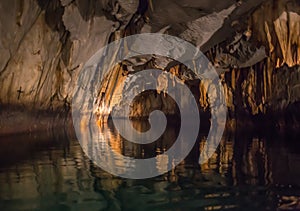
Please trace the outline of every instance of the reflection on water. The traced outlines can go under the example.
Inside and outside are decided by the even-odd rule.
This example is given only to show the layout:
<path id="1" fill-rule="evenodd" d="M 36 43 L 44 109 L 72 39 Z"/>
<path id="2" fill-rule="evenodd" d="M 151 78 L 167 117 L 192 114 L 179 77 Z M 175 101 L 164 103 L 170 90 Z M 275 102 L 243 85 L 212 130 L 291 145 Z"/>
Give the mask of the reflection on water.
<path id="1" fill-rule="evenodd" d="M 291 136 L 258 134 L 254 136 L 236 132 L 225 135 L 222 140 L 220 146 L 208 162 L 200 166 L 198 165 L 199 153 L 204 145 L 205 135 L 200 135 L 199 140 L 188 157 L 172 171 L 155 178 L 143 180 L 136 180 L 124 179 L 108 174 L 93 164 L 84 154 L 79 144 L 73 134 L 67 134 L 63 131 L 55 131 L 55 133 L 46 133 L 0 138 L 0 210 L 27 210 L 36 209 L 67 210 L 71 209 L 94 210 L 217 210 L 225 209 L 232 210 L 275 210 L 279 207 L 285 209 L 292 207 L 297 207 L 300 194 L 299 182 L 300 174 L 300 149 L 296 138 Z M 122 139 L 110 125 L 101 129 L 109 139 L 110 144 L 114 150 L 127 156 L 144 157 L 160 154 L 172 144 L 177 133 L 175 128 L 169 127 L 159 142 L 144 146 L 136 145 Z M 164 163 L 169 161 L 167 157 L 159 156 L 157 160 L 157 169 L 162 168 Z"/>

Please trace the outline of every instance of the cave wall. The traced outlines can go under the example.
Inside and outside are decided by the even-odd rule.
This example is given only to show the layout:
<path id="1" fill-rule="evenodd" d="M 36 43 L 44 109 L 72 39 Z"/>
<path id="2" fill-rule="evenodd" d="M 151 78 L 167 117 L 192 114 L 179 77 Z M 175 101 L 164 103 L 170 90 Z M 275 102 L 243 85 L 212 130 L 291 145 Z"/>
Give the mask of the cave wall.
<path id="1" fill-rule="evenodd" d="M 2 1 L 0 5 L 1 19 L 0 18 L 1 35 L 0 50 L 1 54 L 0 65 L 0 82 L 1 86 L 0 95 L 0 101 L 1 105 L 19 105 L 31 109 L 55 110 L 69 107 L 73 88 L 78 76 L 78 74 L 83 65 L 98 49 L 106 44 L 111 31 L 114 29 L 115 20 L 114 22 L 104 15 L 106 9 L 110 9 L 108 2 L 100 1 L 61 1 L 56 0 L 46 1 L 17 1 Z M 19 94 L 20 87 L 22 92 Z"/>
<path id="2" fill-rule="evenodd" d="M 0 54 L 0 104 L 1 108 L 16 106 L 31 110 L 68 111 L 70 107 L 71 99 L 78 76 L 84 64 L 99 48 L 112 41 L 131 34 L 150 32 L 166 33 L 178 36 L 196 45 L 205 52 L 220 73 L 225 88 L 228 107 L 232 117 L 240 113 L 255 115 L 262 113 L 281 111 L 296 105 L 299 100 L 299 76 L 300 8 L 299 2 L 295 0 L 264 0 L 227 1 L 222 3 L 212 0 L 193 1 L 185 0 L 178 2 L 174 0 L 148 1 L 126 0 L 104 0 L 100 1 L 92 0 L 30 0 L 26 1 L 18 0 L 5 0 L 0 2 Z M 206 107 L 207 101 L 203 96 L 199 104 Z M 200 95 L 205 96 L 205 92 Z"/>

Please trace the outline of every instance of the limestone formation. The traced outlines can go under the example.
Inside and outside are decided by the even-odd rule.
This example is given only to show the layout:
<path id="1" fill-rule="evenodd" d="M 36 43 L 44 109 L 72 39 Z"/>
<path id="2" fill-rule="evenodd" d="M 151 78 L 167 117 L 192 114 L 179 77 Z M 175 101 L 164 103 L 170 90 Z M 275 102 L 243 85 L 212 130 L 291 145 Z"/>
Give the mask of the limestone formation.
<path id="1" fill-rule="evenodd" d="M 202 0 L 198 1 L 186 0 L 179 1 L 171 0 L 139 0 L 108 0 L 30 0 L 26 1 L 14 0 L 5 0 L 0 2 L 0 110 L 17 108 L 23 111 L 43 111 L 53 113 L 69 113 L 74 88 L 84 64 L 96 51 L 110 42 L 129 35 L 148 32 L 157 33 L 165 33 L 182 38 L 198 46 L 207 56 L 218 71 L 225 89 L 226 99 L 230 117 L 245 115 L 252 117 L 259 115 L 279 114 L 285 118 L 300 119 L 298 113 L 300 93 L 299 77 L 300 53 L 300 3 L 296 0 L 254 0 L 232 1 Z M 154 55 L 141 60 L 123 61 L 127 68 L 120 77 L 110 78 L 99 92 L 99 96 L 104 96 L 105 103 L 116 104 L 121 100 L 114 96 L 121 92 L 126 75 L 147 67 L 152 67 L 168 71 L 173 68 L 181 69 L 175 74 L 192 88 L 199 101 L 202 110 L 208 109 L 207 90 L 209 81 L 193 82 L 193 77 L 186 68 L 166 58 L 161 58 Z M 164 105 L 168 110 L 174 107 L 163 96 L 151 101 L 156 96 L 152 93 L 142 106 L 149 108 Z M 143 116 L 144 108 L 140 108 L 138 114 L 131 115 Z M 111 82 L 115 84 L 114 88 L 110 87 Z M 143 102 L 137 98 L 137 102 Z"/>

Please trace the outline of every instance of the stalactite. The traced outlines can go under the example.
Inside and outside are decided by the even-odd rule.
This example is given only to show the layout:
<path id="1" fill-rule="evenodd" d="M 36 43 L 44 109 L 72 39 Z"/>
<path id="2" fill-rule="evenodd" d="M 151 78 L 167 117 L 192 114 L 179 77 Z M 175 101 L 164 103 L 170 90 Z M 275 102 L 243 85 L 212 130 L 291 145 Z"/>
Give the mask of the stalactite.
<path id="1" fill-rule="evenodd" d="M 300 23 L 299 6 L 297 6 L 295 1 L 285 2 L 287 1 L 268 1 L 255 11 L 251 17 L 250 26 L 254 32 L 253 34 L 255 39 L 262 44 L 268 47 L 269 57 L 274 64 L 276 64 L 273 68 L 278 68 L 286 64 L 287 66 L 292 67 L 300 64 L 300 40 L 299 36 L 300 30 Z"/>
<path id="2" fill-rule="evenodd" d="M 267 0 L 263 2 L 257 1 L 243 1 L 242 5 L 225 2 L 219 11 L 214 13 L 210 10 L 200 11 L 191 6 L 192 15 L 186 7 L 179 7 L 177 3 L 164 1 L 140 1 L 144 3 L 138 7 L 139 1 L 121 1 L 115 4 L 97 0 L 85 1 L 43 1 L 29 0 L 25 2 L 18 0 L 4 2 L 0 9 L 2 16 L 0 27 L 3 33 L 1 37 L 0 48 L 1 55 L 0 62 L 0 105 L 18 106 L 49 111 L 65 111 L 65 107 L 71 104 L 72 96 L 77 81 L 84 64 L 97 50 L 113 41 L 129 35 L 145 32 L 157 32 L 192 38 L 190 42 L 201 44 L 205 41 L 206 55 L 215 67 L 221 78 L 226 94 L 226 100 L 229 111 L 231 117 L 246 115 L 252 116 L 280 112 L 294 106 L 300 99 L 299 85 L 300 45 L 300 7 L 296 0 L 280 1 Z M 194 82 L 189 70 L 177 64 L 171 68 L 162 67 L 161 63 L 171 64 L 169 60 L 160 60 L 154 56 L 145 59 L 137 65 L 133 71 L 150 68 L 164 69 L 173 73 L 193 89 L 202 111 L 209 111 L 208 89 L 210 82 L 205 80 Z M 98 97 L 99 106 L 108 105 L 107 112 L 119 102 L 118 95 L 129 70 L 122 76 L 123 67 L 120 63 L 106 78 Z M 170 112 L 174 105 L 163 96 L 148 93 L 151 100 L 145 100 L 146 106 L 142 105 L 142 98 L 138 99 L 137 112 L 130 115 L 144 116 L 142 109 L 149 111 L 151 106 Z M 200 25 L 217 22 L 216 28 L 207 33 Z M 202 41 L 198 34 L 202 28 L 206 37 Z M 219 20 L 220 11 L 226 12 Z M 148 11 L 146 2 L 151 3 Z M 172 14 L 183 14 L 178 16 Z"/>

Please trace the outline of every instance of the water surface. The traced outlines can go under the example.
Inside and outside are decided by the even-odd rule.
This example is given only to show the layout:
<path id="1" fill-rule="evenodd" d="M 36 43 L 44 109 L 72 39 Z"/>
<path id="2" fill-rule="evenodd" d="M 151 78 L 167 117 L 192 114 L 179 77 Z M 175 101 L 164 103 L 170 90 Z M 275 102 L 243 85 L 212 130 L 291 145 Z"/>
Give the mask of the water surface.
<path id="1" fill-rule="evenodd" d="M 261 133 L 256 132 L 249 134 L 242 132 L 227 132 L 223 137 L 220 146 L 209 161 L 201 166 L 197 163 L 205 135 L 200 135 L 198 141 L 189 156 L 179 165 L 175 169 L 156 178 L 140 180 L 123 179 L 107 173 L 96 166 L 86 157 L 74 135 L 61 130 L 52 132 L 13 136 L 0 138 L 0 210 L 7 210 L 275 210 L 279 208 L 296 207 L 300 196 L 300 150 L 296 134 Z M 110 145 L 117 151 L 128 156 L 143 157 L 149 157 L 159 154 L 172 144 L 177 133 L 175 127 L 170 127 L 160 141 L 146 147 L 135 145 L 123 139 L 117 133 L 111 126 L 105 126 L 102 130 L 110 139 Z"/>

